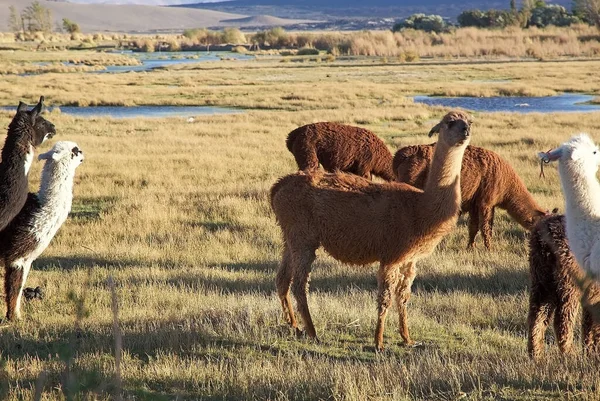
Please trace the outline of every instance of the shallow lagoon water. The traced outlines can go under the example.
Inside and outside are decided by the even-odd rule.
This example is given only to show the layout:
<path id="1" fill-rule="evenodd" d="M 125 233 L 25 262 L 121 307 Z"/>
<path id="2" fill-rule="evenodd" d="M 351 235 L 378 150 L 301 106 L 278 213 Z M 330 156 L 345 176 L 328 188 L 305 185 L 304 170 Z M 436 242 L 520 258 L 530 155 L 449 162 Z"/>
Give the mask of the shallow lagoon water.
<path id="1" fill-rule="evenodd" d="M 195 63 L 211 61 L 218 61 L 222 59 L 229 59 L 244 60 L 251 59 L 253 56 L 231 52 L 155 52 L 151 53 L 135 52 L 122 52 L 138 59 L 143 64 L 134 66 L 109 66 L 104 70 L 97 72 L 104 73 L 114 73 L 136 71 L 147 71 L 156 68 L 171 66 L 176 64 Z"/>
<path id="2" fill-rule="evenodd" d="M 588 104 L 583 104 L 594 99 L 594 96 L 578 94 L 563 94 L 558 96 L 538 97 L 447 97 L 415 96 L 414 101 L 420 103 L 450 107 L 460 107 L 466 109 L 477 111 L 492 112 L 543 113 L 562 112 L 589 112 L 600 111 L 600 105 Z"/>
<path id="3" fill-rule="evenodd" d="M 81 117 L 104 117 L 108 116 L 114 118 L 156 117 L 192 117 L 200 115 L 225 114 L 235 114 L 243 112 L 243 110 L 230 108 L 206 106 L 134 106 L 130 107 L 118 106 L 93 106 L 89 107 L 61 106 L 60 109 L 61 113 Z M 16 107 L 1 107 L 5 110 L 16 110 Z M 48 109 L 52 112 L 52 106 Z"/>

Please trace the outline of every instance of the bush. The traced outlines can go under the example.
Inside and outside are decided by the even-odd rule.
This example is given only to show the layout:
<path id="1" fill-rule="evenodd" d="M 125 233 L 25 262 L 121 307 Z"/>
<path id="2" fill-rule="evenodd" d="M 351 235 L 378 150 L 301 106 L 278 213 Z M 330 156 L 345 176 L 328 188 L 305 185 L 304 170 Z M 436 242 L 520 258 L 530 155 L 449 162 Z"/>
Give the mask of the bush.
<path id="1" fill-rule="evenodd" d="M 310 55 L 319 55 L 319 50 L 314 48 L 303 48 L 298 50 L 297 55 L 301 56 Z"/>
<path id="2" fill-rule="evenodd" d="M 461 27 L 497 28 L 503 28 L 517 23 L 517 15 L 509 11 L 492 9 L 485 12 L 478 10 L 466 10 L 457 17 L 458 22 Z"/>
<path id="3" fill-rule="evenodd" d="M 544 5 L 533 9 L 530 17 L 528 23 L 529 26 L 544 27 L 551 25 L 558 26 L 568 26 L 580 22 L 579 18 L 569 13 L 563 6 L 550 4 L 552 5 Z"/>
<path id="4" fill-rule="evenodd" d="M 395 32 L 406 28 L 425 31 L 428 32 L 434 32 L 439 33 L 447 30 L 448 26 L 447 24 L 441 16 L 437 15 L 414 14 L 406 19 L 394 25 L 392 30 Z"/>

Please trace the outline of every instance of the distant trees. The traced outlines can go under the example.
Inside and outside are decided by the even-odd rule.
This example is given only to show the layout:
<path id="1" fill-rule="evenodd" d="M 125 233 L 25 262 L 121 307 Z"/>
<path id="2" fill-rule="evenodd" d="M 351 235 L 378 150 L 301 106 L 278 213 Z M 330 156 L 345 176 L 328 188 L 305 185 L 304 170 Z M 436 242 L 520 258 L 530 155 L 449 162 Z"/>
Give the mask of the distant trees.
<path id="1" fill-rule="evenodd" d="M 13 5 L 9 7 L 9 14 L 8 21 L 10 29 L 16 32 L 20 31 L 37 32 L 52 32 L 52 17 L 51 10 L 43 6 L 36 0 L 26 7 L 18 14 L 16 9 Z"/>
<path id="2" fill-rule="evenodd" d="M 510 10 L 490 10 L 486 11 L 474 10 L 468 10 L 461 13 L 457 19 L 460 27 L 466 27 L 471 26 L 483 28 L 501 28 L 513 25 L 519 25 L 523 27 L 535 26 L 538 27 L 545 27 L 550 25 L 559 26 L 567 26 L 582 21 L 578 16 L 570 13 L 563 7 L 559 5 L 548 5 L 542 0 L 523 0 L 521 9 L 517 11 L 515 1 L 511 0 L 510 6 Z M 600 0 L 575 0 L 576 3 L 595 3 L 600 4 Z"/>
<path id="3" fill-rule="evenodd" d="M 600 0 L 573 0 L 573 10 L 574 14 L 583 20 L 600 28 Z"/>
<path id="4" fill-rule="evenodd" d="M 63 18 L 62 22 L 62 26 L 64 30 L 65 31 L 72 34 L 81 32 L 80 28 L 78 24 L 66 18 Z"/>
<path id="5" fill-rule="evenodd" d="M 457 18 L 460 27 L 496 28 L 500 28 L 515 24 L 517 20 L 516 14 L 511 11 L 497 10 L 492 9 L 487 11 L 473 10 L 468 10 L 461 13 Z"/>
<path id="6" fill-rule="evenodd" d="M 438 33 L 447 30 L 448 25 L 442 16 L 436 15 L 414 14 L 394 25 L 392 29 L 395 32 L 404 29 L 408 28 L 430 32 L 434 32 Z"/>

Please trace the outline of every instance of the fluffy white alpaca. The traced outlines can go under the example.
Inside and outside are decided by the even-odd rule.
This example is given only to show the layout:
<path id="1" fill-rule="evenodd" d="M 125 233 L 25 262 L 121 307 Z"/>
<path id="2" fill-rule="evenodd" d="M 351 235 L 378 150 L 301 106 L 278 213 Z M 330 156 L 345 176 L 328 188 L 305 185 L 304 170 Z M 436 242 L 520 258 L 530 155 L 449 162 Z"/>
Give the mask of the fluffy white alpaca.
<path id="1" fill-rule="evenodd" d="M 558 161 L 558 166 L 565 203 L 566 231 L 571 250 L 580 266 L 586 271 L 600 278 L 600 185 L 596 177 L 596 173 L 600 164 L 600 151 L 588 135 L 580 134 L 573 137 L 559 147 L 548 152 L 541 152 L 539 155 L 544 162 Z"/>
<path id="2" fill-rule="evenodd" d="M 40 189 L 38 194 L 29 193 L 25 205 L 7 228 L 0 233 L 0 256 L 3 260 L 5 267 L 5 292 L 7 308 L 6 316 L 8 320 L 20 317 L 20 306 L 23 289 L 32 263 L 46 248 L 60 227 L 67 218 L 71 208 L 73 195 L 73 182 L 75 170 L 84 159 L 83 154 L 75 142 L 61 141 L 56 143 L 49 152 L 39 155 L 39 160 L 46 160 L 42 173 Z"/>

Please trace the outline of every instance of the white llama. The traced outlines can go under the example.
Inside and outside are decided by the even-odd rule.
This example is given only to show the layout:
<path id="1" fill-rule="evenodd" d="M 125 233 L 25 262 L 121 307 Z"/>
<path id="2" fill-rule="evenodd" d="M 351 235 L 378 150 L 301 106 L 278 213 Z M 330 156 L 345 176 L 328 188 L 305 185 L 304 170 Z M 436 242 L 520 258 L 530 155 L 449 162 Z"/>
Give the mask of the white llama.
<path id="1" fill-rule="evenodd" d="M 6 229 L 0 232 L 0 255 L 5 265 L 5 292 L 7 308 L 6 319 L 11 320 L 20 318 L 20 306 L 23 289 L 32 263 L 46 248 L 58 230 L 67 218 L 71 208 L 73 195 L 73 182 L 75 170 L 84 159 L 83 154 L 76 143 L 67 141 L 58 141 L 49 152 L 39 155 L 39 160 L 46 160 L 42 173 L 40 189 L 38 194 L 29 193 L 26 203 L 19 213 Z"/>
<path id="2" fill-rule="evenodd" d="M 548 152 L 542 152 L 538 154 L 545 163 L 558 160 L 558 166 L 565 203 L 566 231 L 571 250 L 580 266 L 587 272 L 600 278 L 600 185 L 596 177 L 597 170 L 600 163 L 600 151 L 587 134 L 580 134 L 573 137 L 559 147 Z"/>

